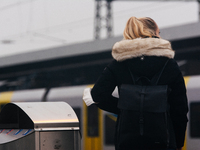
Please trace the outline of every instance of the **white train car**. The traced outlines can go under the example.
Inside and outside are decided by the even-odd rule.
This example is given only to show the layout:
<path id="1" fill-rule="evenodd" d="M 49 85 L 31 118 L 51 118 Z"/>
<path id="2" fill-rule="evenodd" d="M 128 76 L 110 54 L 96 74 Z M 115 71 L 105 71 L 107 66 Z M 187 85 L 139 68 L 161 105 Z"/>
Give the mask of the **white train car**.
<path id="1" fill-rule="evenodd" d="M 97 107 L 88 107 L 83 103 L 82 99 L 83 91 L 88 85 L 84 85 L 82 86 L 62 87 L 56 88 L 52 88 L 49 92 L 45 100 L 48 101 L 64 101 L 71 105 L 76 113 L 80 121 L 81 130 L 82 136 L 82 150 L 114 150 L 114 130 L 116 118 L 114 115 L 96 108 Z M 185 77 L 185 82 L 187 87 L 187 91 L 189 107 L 190 111 L 188 115 L 189 121 L 186 136 L 185 145 L 183 150 L 195 150 L 199 149 L 200 143 L 200 76 L 193 76 L 189 77 Z M 2 108 L 6 103 L 13 102 L 37 102 L 42 101 L 43 97 L 45 93 L 45 89 L 38 89 L 34 90 L 26 90 L 10 92 L 4 92 L 0 93 L 0 102 Z"/>

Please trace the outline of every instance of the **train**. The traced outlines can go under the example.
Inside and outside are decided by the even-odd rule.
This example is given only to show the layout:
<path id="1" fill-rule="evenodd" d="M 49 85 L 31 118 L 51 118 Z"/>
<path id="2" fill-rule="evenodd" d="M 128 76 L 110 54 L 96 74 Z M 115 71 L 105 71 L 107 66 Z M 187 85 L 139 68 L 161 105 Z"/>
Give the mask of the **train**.
<path id="1" fill-rule="evenodd" d="M 94 106 L 88 107 L 85 104 L 82 99 L 83 94 L 83 90 L 87 87 L 91 87 L 94 85 L 78 85 L 80 86 L 75 86 L 61 87 L 51 88 L 48 92 L 45 99 L 44 98 L 45 92 L 46 94 L 46 89 L 38 89 L 0 92 L 0 108 L 1 110 L 5 104 L 12 102 L 39 102 L 46 101 L 50 102 L 55 101 L 63 101 L 68 103 L 74 110 L 79 119 L 82 141 L 81 146 L 82 144 L 82 150 L 114 150 L 114 135 L 115 129 L 116 115 L 105 111 L 103 111 Z M 187 91 L 189 110 L 188 116 L 189 120 L 186 133 L 185 146 L 184 144 L 183 150 L 195 150 L 199 149 L 200 143 L 200 74 L 195 76 L 188 76 L 184 77 L 185 82 Z M 113 93 L 113 95 L 118 96 L 117 89 Z"/>

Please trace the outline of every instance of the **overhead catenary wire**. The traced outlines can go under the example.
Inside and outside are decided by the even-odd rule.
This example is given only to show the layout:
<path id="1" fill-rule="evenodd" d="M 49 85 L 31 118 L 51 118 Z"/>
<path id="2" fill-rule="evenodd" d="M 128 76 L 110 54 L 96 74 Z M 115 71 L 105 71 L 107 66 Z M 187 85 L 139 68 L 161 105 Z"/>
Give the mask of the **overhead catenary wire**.
<path id="1" fill-rule="evenodd" d="M 62 32 L 64 28 L 65 30 L 66 28 L 66 30 L 70 28 L 71 27 L 85 28 L 86 27 L 90 24 L 90 20 L 92 23 L 93 19 L 92 17 L 88 17 L 90 18 L 86 18 L 79 20 L 78 20 L 71 22 L 61 24 L 53 26 L 49 26 L 44 28 L 33 30 L 27 30 L 29 31 L 28 33 L 26 32 L 22 32 L 20 33 L 21 37 L 29 35 L 27 34 L 30 32 L 38 32 L 36 33 L 42 32 L 42 33 L 48 30 L 50 32 L 59 32 L 57 31 Z M 15 35 L 10 35 L 2 38 L 15 38 L 19 36 L 19 34 L 13 34 Z"/>
<path id="2" fill-rule="evenodd" d="M 122 15 L 122 18 L 124 14 L 121 14 L 123 12 L 128 13 L 134 14 L 133 13 L 133 12 L 138 13 L 142 12 L 146 12 L 150 11 L 153 12 L 157 12 L 157 11 L 160 7 L 163 11 L 164 8 L 168 9 L 172 9 L 174 7 L 182 7 L 179 5 L 174 6 L 174 4 L 170 4 L 166 6 L 167 5 L 161 2 L 155 2 L 153 3 L 152 3 L 148 5 L 135 8 L 131 8 L 127 10 L 115 11 L 114 12 L 114 17 L 120 17 L 120 15 Z M 91 21 L 92 22 L 94 18 L 92 17 L 87 17 L 89 18 L 84 18 L 80 20 L 76 20 L 74 21 L 61 24 L 52 26 L 49 26 L 48 28 L 53 31 L 54 30 L 62 30 L 62 28 L 75 27 L 73 26 L 83 28 L 85 24 L 88 24 L 89 22 L 87 21 Z M 42 29 L 38 29 L 37 31 L 41 31 L 46 29 L 44 28 L 40 28 Z M 158 3 L 162 4 L 162 6 L 157 6 Z M 86 23 L 83 25 L 82 23 L 84 22 Z M 130 11 L 132 10 L 134 9 L 134 11 Z M 121 13 L 119 14 L 117 13 Z M 153 7 L 150 7 L 151 6 Z M 147 7 L 149 8 L 146 8 Z"/>
<path id="3" fill-rule="evenodd" d="M 77 20 L 70 22 L 65 23 L 52 26 L 45 25 L 47 26 L 44 28 L 39 29 L 35 30 L 31 30 L 31 18 L 30 16 L 29 23 L 29 33 L 30 31 L 41 32 L 45 31 L 54 32 L 59 32 L 65 29 L 67 29 L 73 27 L 73 28 L 75 30 L 77 28 L 74 28 L 75 27 L 79 28 L 83 28 L 87 27 L 86 25 L 93 21 L 94 18 L 92 17 L 84 18 L 80 20 Z M 171 9 L 173 7 L 177 7 L 172 4 L 170 4 L 166 6 L 166 5 L 167 4 L 159 3 L 165 6 L 160 6 L 156 5 L 160 2 L 155 2 L 144 6 L 133 8 L 135 7 L 126 10 L 116 11 L 114 11 L 114 18 L 125 17 L 123 16 L 128 14 L 127 13 L 135 14 L 136 13 L 144 12 L 152 10 L 155 12 L 156 12 L 158 8 L 160 8 L 167 7 L 166 9 Z M 15 37 L 19 35 L 17 34 L 13 35 L 8 36 L 10 37 Z M 22 35 L 27 35 L 24 33 L 19 33 Z M 169 7 L 170 5 L 170 8 L 167 8 Z M 33 7 L 32 4 L 31 6 Z M 32 14 L 31 12 L 30 15 Z M 179 6 L 180 8 L 180 5 Z M 149 8 L 146 8 L 147 7 Z M 135 11 L 132 11 L 133 10 Z"/>
<path id="4" fill-rule="evenodd" d="M 12 5 L 12 7 L 15 6 L 19 6 L 20 8 L 20 4 L 27 3 L 29 2 L 30 7 L 29 14 L 29 22 L 27 26 L 27 32 L 21 32 L 18 34 L 10 35 L 2 38 L 2 39 L 7 38 L 16 38 L 28 36 L 28 35 L 31 36 L 31 34 L 34 36 L 36 36 L 36 34 L 35 35 L 31 33 L 41 34 L 43 37 L 44 38 L 51 39 L 51 40 L 54 38 L 56 41 L 63 41 L 61 37 L 61 40 L 59 37 L 55 37 L 51 34 L 56 33 L 63 32 L 64 30 L 68 30 L 67 32 L 69 32 L 69 30 L 74 30 L 74 31 L 80 29 L 88 28 L 89 25 L 93 25 L 93 21 L 94 17 L 90 17 L 77 20 L 70 22 L 66 22 L 61 24 L 50 26 L 48 23 L 48 15 L 46 10 L 44 10 L 44 19 L 45 24 L 46 24 L 44 28 L 37 29 L 33 29 L 33 8 L 34 6 L 32 2 L 36 0 L 31 0 L 27 1 L 23 1 L 25 2 L 19 1 L 19 2 Z M 167 4 L 166 6 L 166 2 L 151 2 L 149 5 L 149 3 L 140 7 L 134 7 L 129 9 L 117 11 L 114 10 L 114 17 L 113 15 L 114 21 L 116 18 L 119 19 L 123 17 L 128 14 L 137 14 L 141 13 L 148 12 L 148 11 L 156 13 L 158 9 L 161 10 L 169 10 L 175 7 L 181 7 L 181 5 L 173 5 L 179 3 L 175 2 L 172 4 Z M 47 1 L 45 0 L 43 2 L 43 9 L 46 9 Z M 2 10 L 5 10 L 7 8 L 2 8 Z M 57 40 L 55 39 L 59 39 L 60 40 Z M 93 30 L 93 29 L 94 28 L 90 29 Z M 1 6 L 0 9 L 1 11 Z"/>
<path id="5" fill-rule="evenodd" d="M 34 32 L 33 34 L 32 32 L 33 36 L 36 36 L 46 39 L 53 41 L 61 42 L 61 43 L 65 44 L 68 42 L 64 39 L 63 39 L 51 36 L 44 34 Z"/>
<path id="6" fill-rule="evenodd" d="M 12 9 L 14 7 L 24 4 L 30 3 L 30 1 L 25 0 L 23 1 L 19 1 L 5 6 L 0 7 L 0 12 L 3 11 L 10 9 Z M 35 1 L 37 0 L 33 0 L 31 1 Z"/>
<path id="7" fill-rule="evenodd" d="M 178 5 L 174 4 L 177 3 L 177 4 L 179 3 L 177 2 L 173 2 L 173 5 L 172 3 L 164 2 L 156 2 L 140 7 L 132 8 L 119 11 L 114 12 L 114 17 L 123 17 L 125 15 L 130 14 L 130 13 L 134 15 L 136 14 L 140 14 L 146 12 L 150 12 L 148 11 L 156 13 L 158 10 L 158 9 L 162 11 L 165 10 L 169 10 L 174 8 L 177 7 L 185 6 L 185 3 L 181 2 L 183 3 Z"/>

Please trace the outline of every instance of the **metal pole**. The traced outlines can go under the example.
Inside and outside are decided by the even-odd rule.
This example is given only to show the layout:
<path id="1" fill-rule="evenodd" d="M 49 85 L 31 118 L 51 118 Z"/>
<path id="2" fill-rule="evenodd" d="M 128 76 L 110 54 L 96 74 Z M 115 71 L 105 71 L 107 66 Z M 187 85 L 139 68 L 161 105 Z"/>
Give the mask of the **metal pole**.
<path id="1" fill-rule="evenodd" d="M 197 0 L 197 1 L 199 4 L 199 11 L 198 9 L 199 13 L 198 11 L 199 17 L 199 22 L 200 20 L 200 0 Z"/>
<path id="2" fill-rule="evenodd" d="M 106 4 L 102 4 L 103 0 L 96 0 L 95 3 L 96 7 L 95 14 L 95 19 L 94 26 L 95 24 L 94 34 L 94 38 L 96 39 L 100 39 L 101 33 L 101 32 L 103 28 L 106 29 L 107 33 L 107 38 L 109 38 L 113 36 L 113 25 L 112 12 L 112 8 L 111 6 L 112 0 L 107 0 L 103 2 L 106 2 Z M 101 11 L 103 7 L 106 8 L 106 15 L 103 16 Z M 106 25 L 103 25 L 104 20 L 106 23 Z"/>
<path id="3" fill-rule="evenodd" d="M 107 30 L 107 37 L 109 38 L 113 36 L 113 25 L 112 12 L 111 2 L 113 2 L 111 0 L 109 1 L 107 1 L 107 15 L 106 20 L 107 18 L 106 22 L 107 22 L 106 26 Z"/>
<path id="4" fill-rule="evenodd" d="M 95 39 L 99 39 L 100 37 L 101 23 L 101 14 L 100 16 L 101 12 L 101 1 L 96 1 L 95 5 L 96 4 L 95 20 L 94 25 L 95 23 L 95 31 L 94 35 Z"/>

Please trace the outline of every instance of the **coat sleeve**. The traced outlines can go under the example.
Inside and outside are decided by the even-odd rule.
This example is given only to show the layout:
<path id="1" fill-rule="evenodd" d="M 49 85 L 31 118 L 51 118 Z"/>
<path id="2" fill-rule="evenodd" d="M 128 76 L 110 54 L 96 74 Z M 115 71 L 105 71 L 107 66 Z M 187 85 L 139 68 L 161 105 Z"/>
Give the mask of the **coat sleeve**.
<path id="1" fill-rule="evenodd" d="M 186 93 L 186 89 L 183 77 L 180 71 L 178 75 L 175 80 L 175 81 L 171 86 L 171 92 L 169 96 L 170 110 L 170 114 L 172 121 L 175 134 L 176 142 L 177 147 L 179 148 L 184 146 L 184 143 L 186 128 L 188 120 L 187 116 L 188 110 L 188 103 Z"/>
<path id="2" fill-rule="evenodd" d="M 117 114 L 119 113 L 119 109 L 117 107 L 118 102 L 118 98 L 113 96 L 112 95 L 112 94 L 114 90 L 117 85 L 116 79 L 115 78 L 110 68 L 108 67 L 106 67 L 101 75 L 98 79 L 91 91 L 91 94 L 94 101 L 99 108 L 106 111 Z"/>

